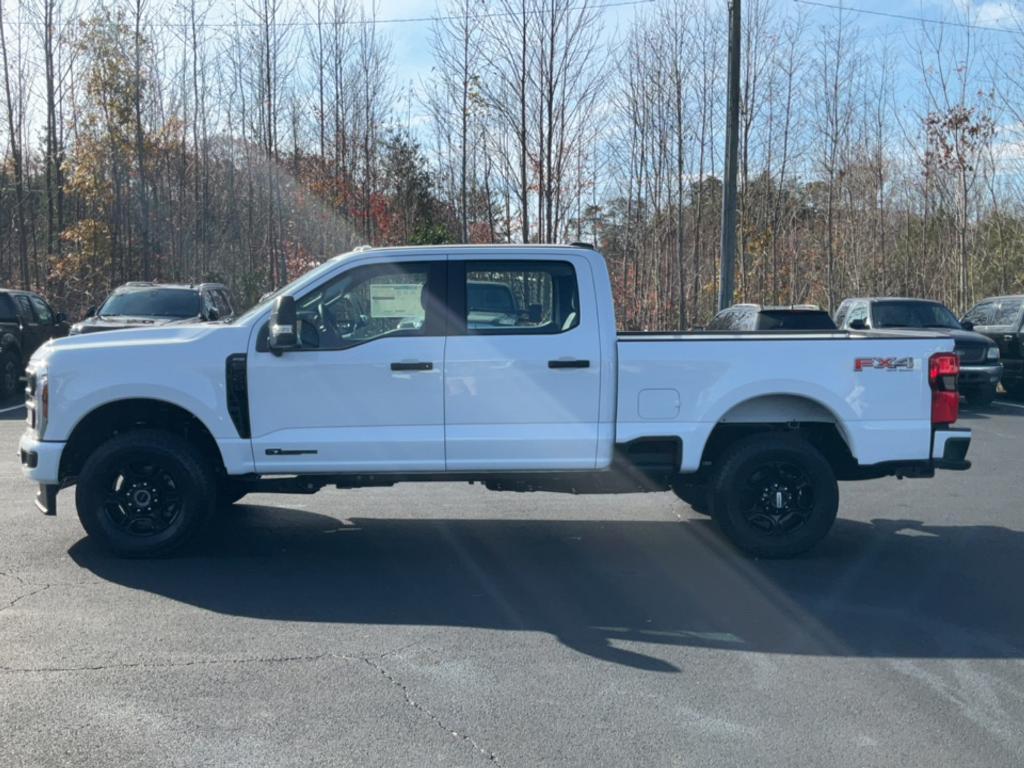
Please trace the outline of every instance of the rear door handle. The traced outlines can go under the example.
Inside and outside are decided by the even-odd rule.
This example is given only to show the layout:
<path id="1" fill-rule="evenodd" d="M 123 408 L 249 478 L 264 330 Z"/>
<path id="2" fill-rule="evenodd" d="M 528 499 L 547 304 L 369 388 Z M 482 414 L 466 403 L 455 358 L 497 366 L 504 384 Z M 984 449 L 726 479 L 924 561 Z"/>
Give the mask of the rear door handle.
<path id="1" fill-rule="evenodd" d="M 548 360 L 548 367 L 552 369 L 573 368 L 587 368 L 591 365 L 589 360 L 575 359 L 557 359 L 557 360 Z"/>
<path id="2" fill-rule="evenodd" d="M 433 364 L 430 362 L 392 362 L 390 366 L 392 371 L 429 371 L 433 369 Z"/>

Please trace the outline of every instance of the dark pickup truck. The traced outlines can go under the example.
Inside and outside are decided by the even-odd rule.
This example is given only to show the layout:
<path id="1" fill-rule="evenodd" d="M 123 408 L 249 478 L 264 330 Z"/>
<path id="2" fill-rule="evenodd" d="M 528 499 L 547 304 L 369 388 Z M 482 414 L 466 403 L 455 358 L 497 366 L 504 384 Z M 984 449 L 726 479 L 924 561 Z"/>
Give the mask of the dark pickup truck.
<path id="1" fill-rule="evenodd" d="M 998 345 L 1003 367 L 1002 384 L 1008 393 L 1019 398 L 1024 397 L 1024 295 L 1005 296 L 985 298 L 969 310 L 962 319 L 963 325 L 986 336 Z"/>
<path id="2" fill-rule="evenodd" d="M 43 298 L 36 294 L 28 291 L 0 289 L 0 398 L 10 398 L 18 389 L 19 381 L 28 360 L 36 349 L 49 339 L 68 335 L 68 325 L 62 313 L 55 312 Z"/>
<path id="3" fill-rule="evenodd" d="M 990 338 L 961 324 L 951 310 L 939 302 L 930 300 L 904 297 L 867 297 L 845 299 L 836 311 L 835 322 L 838 328 L 855 330 L 876 329 L 893 329 L 926 330 L 946 335 L 953 339 L 956 353 L 960 360 L 958 388 L 970 405 L 977 406 L 988 405 L 994 399 L 1003 369 L 1000 363 L 1000 351 Z"/>

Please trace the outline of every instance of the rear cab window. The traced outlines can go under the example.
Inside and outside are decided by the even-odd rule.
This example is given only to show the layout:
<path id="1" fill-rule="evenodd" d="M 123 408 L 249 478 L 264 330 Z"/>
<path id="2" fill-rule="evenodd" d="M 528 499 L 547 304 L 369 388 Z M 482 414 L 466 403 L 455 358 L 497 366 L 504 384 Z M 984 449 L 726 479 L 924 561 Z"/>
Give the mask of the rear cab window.
<path id="1" fill-rule="evenodd" d="M 779 310 L 765 310 L 760 313 L 757 324 L 757 330 L 835 330 L 835 325 L 826 311 L 802 310 L 797 311 Z"/>

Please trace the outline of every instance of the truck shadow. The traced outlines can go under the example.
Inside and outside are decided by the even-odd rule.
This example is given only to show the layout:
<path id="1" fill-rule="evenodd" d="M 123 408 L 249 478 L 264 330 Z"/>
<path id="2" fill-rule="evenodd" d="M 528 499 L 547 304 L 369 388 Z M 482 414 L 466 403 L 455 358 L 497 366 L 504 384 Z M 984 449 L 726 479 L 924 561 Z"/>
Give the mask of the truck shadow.
<path id="1" fill-rule="evenodd" d="M 548 632 L 576 651 L 607 661 L 653 671 L 676 671 L 675 664 L 658 657 L 657 646 L 693 646 L 773 653 L 869 657 L 1024 658 L 1024 617 L 1018 592 L 1024 565 L 1024 533 L 989 526 L 933 526 L 910 520 L 838 521 L 830 537 L 811 554 L 791 561 L 749 561 L 722 542 L 709 521 L 595 521 L 339 518 L 272 507 L 241 506 L 230 512 L 209 541 L 186 557 L 146 562 L 112 559 L 83 538 L 69 550 L 73 559 L 105 580 L 225 614 L 286 621 L 451 626 Z"/>

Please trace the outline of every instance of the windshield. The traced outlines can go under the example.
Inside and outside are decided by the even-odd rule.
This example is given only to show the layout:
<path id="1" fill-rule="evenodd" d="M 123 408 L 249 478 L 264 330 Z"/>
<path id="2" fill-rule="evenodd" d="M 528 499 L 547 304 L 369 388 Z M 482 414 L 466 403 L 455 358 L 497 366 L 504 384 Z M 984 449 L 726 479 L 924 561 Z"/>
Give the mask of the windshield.
<path id="1" fill-rule="evenodd" d="M 173 318 L 186 318 L 200 316 L 200 298 L 198 292 L 188 289 L 166 288 L 141 288 L 116 292 L 105 301 L 97 313 L 99 317 L 117 317 L 121 316 Z"/>
<path id="2" fill-rule="evenodd" d="M 980 303 L 967 312 L 963 319 L 972 323 L 976 326 L 1009 326 L 1014 325 L 1024 303 L 1024 299 L 1016 298 L 987 301 Z"/>
<path id="3" fill-rule="evenodd" d="M 277 297 L 291 292 L 300 286 L 314 280 L 322 274 L 330 271 L 337 266 L 338 258 L 333 258 L 299 276 L 284 286 L 272 292 L 261 297 L 255 305 L 234 319 L 233 324 L 243 324 L 265 309 L 268 309 Z"/>
<path id="4" fill-rule="evenodd" d="M 467 281 L 467 306 L 469 312 L 498 313 L 511 315 L 516 313 L 516 304 L 510 288 L 504 284 L 493 282 L 479 282 Z"/>
<path id="5" fill-rule="evenodd" d="M 940 328 L 959 329 L 961 326 L 953 313 L 943 305 L 937 303 L 918 301 L 897 302 L 893 301 L 876 302 L 872 310 L 873 324 L 875 328 Z"/>

